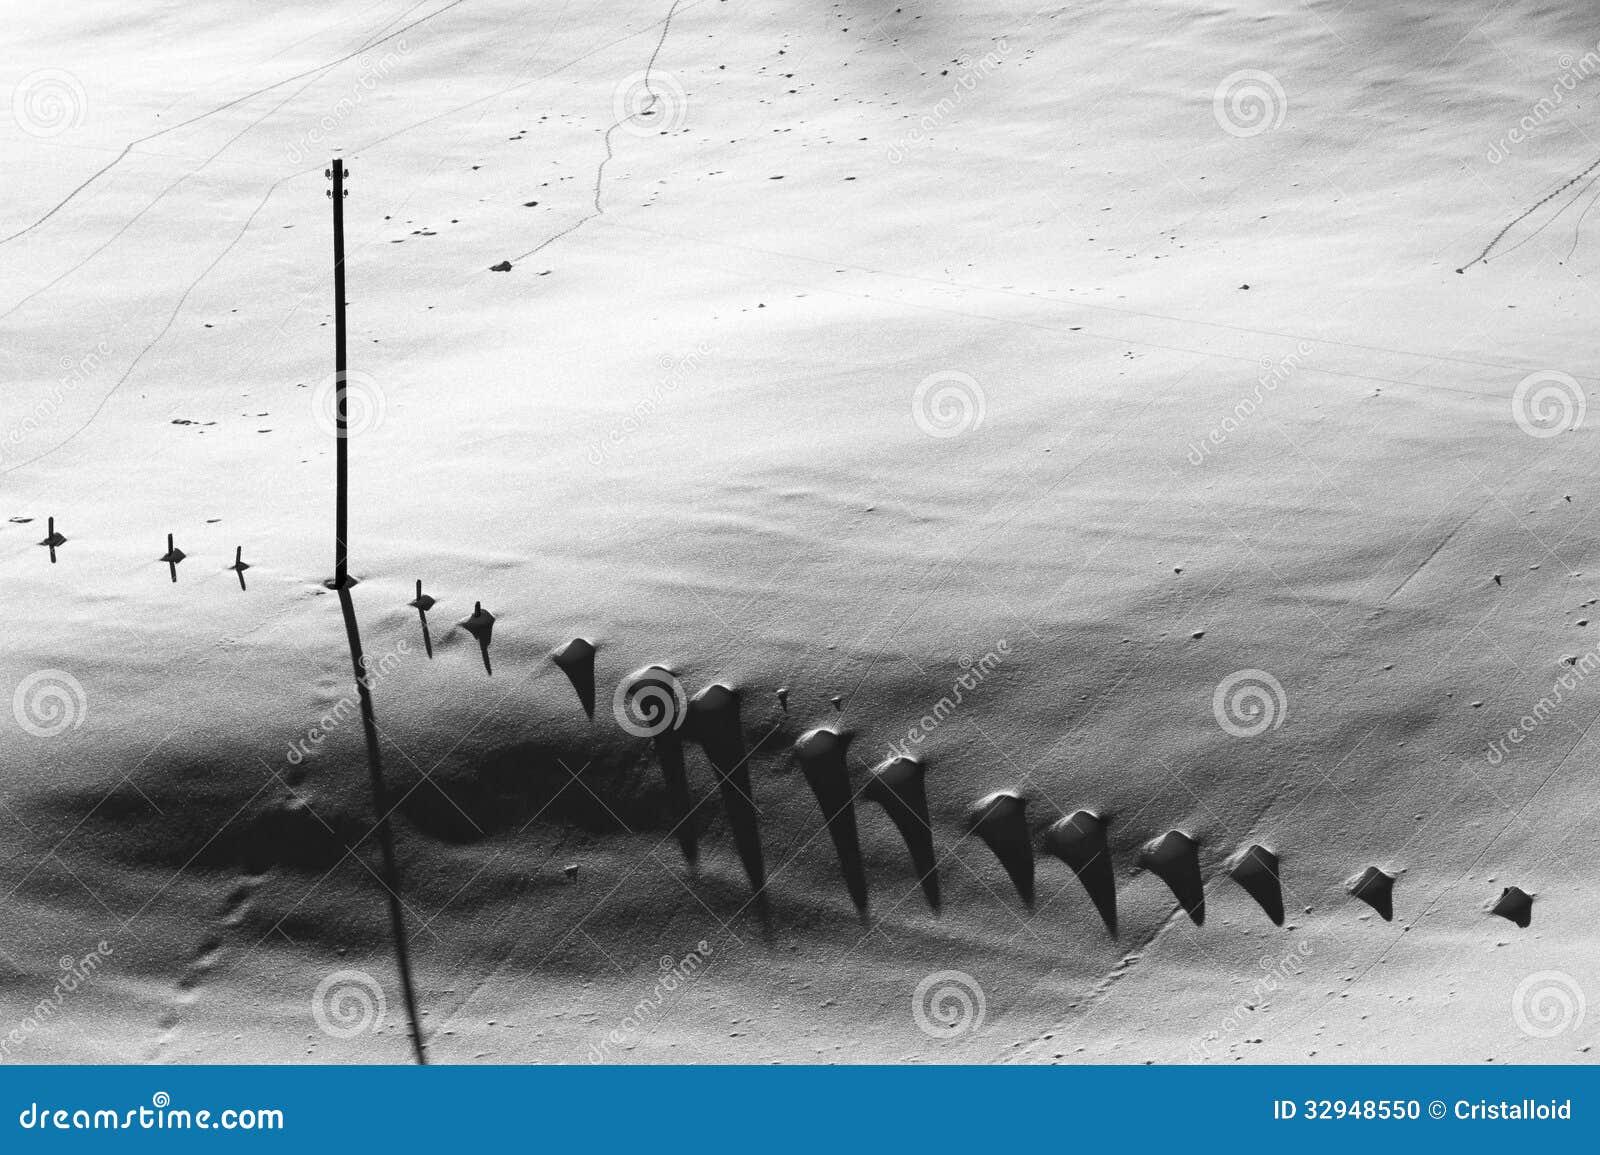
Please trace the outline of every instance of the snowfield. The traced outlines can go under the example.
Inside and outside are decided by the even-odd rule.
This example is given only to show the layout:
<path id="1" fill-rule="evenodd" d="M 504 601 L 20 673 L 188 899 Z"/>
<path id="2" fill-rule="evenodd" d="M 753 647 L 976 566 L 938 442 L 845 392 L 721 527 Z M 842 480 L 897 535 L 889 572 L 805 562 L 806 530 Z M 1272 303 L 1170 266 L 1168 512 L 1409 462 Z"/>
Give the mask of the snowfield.
<path id="1" fill-rule="evenodd" d="M 136 7 L 97 1 L 14 12 L 4 26 L 0 268 L 0 698 L 0 1045 L 5 1061 L 409 1061 L 354 685 L 334 593 L 330 156 L 347 160 L 353 571 L 401 869 L 400 891 L 430 1059 L 448 1062 L 1588 1062 L 1600 989 L 1600 581 L 1594 345 L 1600 26 L 1580 4 L 1014 3 L 408 0 Z M 893 807 L 872 771 L 899 756 L 921 761 L 941 902 L 934 912 Z M 1081 810 L 1100 820 L 1117 903 L 1114 937 L 1053 825 Z M 617 687 L 654 664 L 679 733 L 627 715 Z M 1282 926 L 1230 874 L 1255 845 L 1275 856 Z M 594 643 L 594 717 L 551 652 L 577 637 Z M 766 885 L 758 902 L 733 827 L 745 774 Z M 1393 877 L 1392 921 L 1350 891 L 1371 866 Z M 494 616 L 490 674 L 466 622 L 478 603 Z M 1529 926 L 1490 913 L 1508 886 L 1533 897 Z M 841 872 L 853 832 L 868 905 L 858 911 Z M 677 749 L 692 817 L 668 784 Z M 1006 865 L 1033 877 L 1030 909 Z"/>

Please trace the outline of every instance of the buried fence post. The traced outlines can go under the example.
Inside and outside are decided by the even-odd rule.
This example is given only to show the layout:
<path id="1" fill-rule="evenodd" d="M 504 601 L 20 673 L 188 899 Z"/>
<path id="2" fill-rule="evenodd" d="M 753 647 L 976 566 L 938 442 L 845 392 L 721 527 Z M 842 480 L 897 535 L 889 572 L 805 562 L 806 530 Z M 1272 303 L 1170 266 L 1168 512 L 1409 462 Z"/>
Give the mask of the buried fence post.
<path id="1" fill-rule="evenodd" d="M 335 157 L 327 174 L 332 180 L 336 366 L 335 394 L 336 470 L 335 561 L 334 587 L 339 599 L 357 687 L 383 871 L 398 971 L 409 1020 L 410 1034 L 416 1061 L 424 1065 L 427 1060 L 412 978 L 399 891 L 399 878 L 388 798 L 383 775 L 372 695 L 348 577 L 348 424 L 346 386 L 346 343 L 343 228 L 344 170 L 342 160 Z"/>

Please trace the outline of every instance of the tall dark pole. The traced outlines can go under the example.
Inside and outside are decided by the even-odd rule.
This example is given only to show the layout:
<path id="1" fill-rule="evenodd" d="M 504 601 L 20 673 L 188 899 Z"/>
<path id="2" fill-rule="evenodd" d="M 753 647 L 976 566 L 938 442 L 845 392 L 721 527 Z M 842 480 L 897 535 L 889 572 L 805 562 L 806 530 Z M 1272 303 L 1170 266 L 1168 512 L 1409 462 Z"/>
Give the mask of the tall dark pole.
<path id="1" fill-rule="evenodd" d="M 346 384 L 346 340 L 343 231 L 344 167 L 337 157 L 331 164 L 333 215 L 336 364 L 336 529 L 334 586 L 338 594 L 356 681 L 368 761 L 378 840 L 384 867 L 383 884 L 386 891 L 397 964 L 416 1062 L 425 1065 L 427 1060 L 412 977 L 399 888 L 399 876 L 372 697 L 348 576 L 348 442 Z"/>
<path id="2" fill-rule="evenodd" d="M 348 574 L 348 456 L 347 372 L 343 208 L 344 192 L 344 167 L 341 159 L 335 158 L 331 163 L 333 221 L 335 320 L 336 426 L 336 493 L 335 588 L 341 590 L 346 586 Z"/>

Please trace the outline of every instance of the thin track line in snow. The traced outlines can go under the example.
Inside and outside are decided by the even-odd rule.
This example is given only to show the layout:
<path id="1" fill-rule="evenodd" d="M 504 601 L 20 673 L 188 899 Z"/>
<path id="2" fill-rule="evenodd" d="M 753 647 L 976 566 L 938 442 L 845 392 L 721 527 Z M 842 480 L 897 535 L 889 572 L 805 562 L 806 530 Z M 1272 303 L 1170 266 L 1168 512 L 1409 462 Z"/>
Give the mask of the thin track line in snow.
<path id="1" fill-rule="evenodd" d="M 119 164 L 139 145 L 181 129 L 300 79 L 316 76 L 359 56 L 370 49 L 395 38 L 425 22 L 460 4 L 465 0 L 450 0 L 443 7 L 353 51 L 326 63 L 285 78 L 235 98 L 211 109 L 128 142 L 113 159 L 79 183 L 46 212 L 31 223 L 0 239 L 0 247 L 31 232 L 50 219 L 80 194 Z"/>
<path id="2" fill-rule="evenodd" d="M 1596 199 L 1600 199 L 1600 192 L 1597 192 L 1580 214 L 1575 224 L 1572 244 L 1564 259 L 1570 261 L 1579 243 L 1582 223 L 1594 206 Z M 1596 181 L 1590 181 L 1592 186 Z"/>
<path id="3" fill-rule="evenodd" d="M 1600 178 L 1596 176 L 1591 178 L 1564 204 L 1546 220 L 1526 236 L 1510 247 L 1502 251 L 1501 256 L 1508 256 L 1536 239 L 1580 200 L 1583 196 Z M 1575 234 L 1574 247 L 1577 239 Z"/>
<path id="4" fill-rule="evenodd" d="M 109 248 L 171 192 L 184 183 L 196 177 L 235 143 L 303 93 L 317 80 L 313 77 L 303 85 L 237 133 L 195 167 L 172 181 L 136 213 L 125 221 L 113 234 L 75 264 L 60 273 L 50 281 L 24 296 L 0 315 L 0 320 L 5 320 L 36 298 L 76 273 Z"/>
<path id="5" fill-rule="evenodd" d="M 98 416 L 103 409 L 110 398 L 126 381 L 138 364 L 154 345 L 164 338 L 167 333 L 170 332 L 172 325 L 175 321 L 177 315 L 181 310 L 185 302 L 194 289 L 209 273 L 213 271 L 223 258 L 227 256 L 243 237 L 255 217 L 265 205 L 267 201 L 279 186 L 306 175 L 323 166 L 321 163 L 307 168 L 287 175 L 272 184 L 268 189 L 262 200 L 252 212 L 239 233 L 223 252 L 215 259 L 185 291 L 179 300 L 165 327 L 161 331 L 150 343 L 146 345 L 130 364 L 128 368 L 102 399 L 93 412 L 86 421 L 60 442 L 53 446 L 49 449 L 33 457 L 0 470 L 0 476 L 13 471 L 27 466 L 47 457 L 66 445 L 84 431 Z M 213 159 L 228 147 L 235 140 L 242 136 L 252 128 L 259 124 L 284 104 L 293 99 L 295 95 L 301 92 L 313 82 L 313 80 L 308 80 L 307 85 L 298 90 L 275 108 L 256 120 L 248 127 L 239 133 L 208 160 Z M 117 236 L 119 236 L 146 211 L 172 188 L 197 174 L 201 170 L 195 169 L 185 176 L 180 178 L 171 185 L 149 205 L 119 230 Z M 370 39 L 357 53 L 365 51 L 372 47 L 406 31 L 423 21 L 419 20 L 407 25 L 388 36 L 380 36 Z M 25 298 L 0 318 L 3 319 L 3 316 L 8 316 L 28 300 L 57 283 L 86 262 L 80 262 L 80 265 L 71 270 L 59 277 L 55 281 Z M 296 310 L 311 294 L 309 290 L 295 306 Z M 112 241 L 108 241 L 107 243 L 90 255 L 90 259 L 108 246 Z M 283 84 L 290 81 L 282 81 L 272 87 L 279 87 Z M 446 9 L 441 9 L 430 15 L 437 15 Z M 421 4 L 419 4 L 406 11 L 413 11 Z M 281 332 L 283 326 L 281 323 L 278 327 L 278 331 Z M 442 160 L 434 165 L 435 170 L 442 161 Z M 311 73 L 303 73 L 300 75 L 305 76 L 311 75 Z M 463 0 L 455 0 L 455 3 L 459 3 Z M 199 168 L 205 168 L 204 163 Z M 115 241 L 115 236 L 110 240 Z M 313 73 L 320 70 L 312 70 Z M 427 19 L 431 17 L 425 17 L 422 19 Z M 262 92 L 269 90 L 263 89 Z M 333 67 L 331 65 L 324 67 Z"/>
<path id="6" fill-rule="evenodd" d="M 585 224 L 604 214 L 602 195 L 605 169 L 614 156 L 612 137 L 616 130 L 633 118 L 631 113 L 618 118 L 606 129 L 603 139 L 605 154 L 596 171 L 593 195 L 593 210 L 570 225 L 547 238 L 529 250 L 513 258 L 513 261 L 520 261 L 536 254 L 558 240 L 575 232 Z M 651 83 L 651 75 L 670 29 L 671 22 L 682 0 L 673 0 L 662 22 L 661 32 L 644 70 L 643 83 L 651 101 L 640 113 L 649 113 L 660 100 Z"/>
<path id="7" fill-rule="evenodd" d="M 281 180 L 271 185 L 235 235 L 185 290 L 176 303 L 163 326 L 132 360 L 122 375 L 105 394 L 87 418 L 65 438 L 50 448 L 34 456 L 0 470 L 0 477 L 33 464 L 54 453 L 71 442 L 95 421 L 113 396 L 128 380 L 143 359 L 169 332 L 190 296 L 199 285 L 243 239 L 254 220 L 276 190 L 285 181 Z"/>
<path id="8" fill-rule="evenodd" d="M 1459 275 L 1479 263 L 1486 262 L 1491 252 L 1507 234 L 1510 230 L 1569 188 L 1600 167 L 1600 158 L 1596 160 L 1525 210 L 1500 229 L 1476 257 L 1456 270 Z"/>

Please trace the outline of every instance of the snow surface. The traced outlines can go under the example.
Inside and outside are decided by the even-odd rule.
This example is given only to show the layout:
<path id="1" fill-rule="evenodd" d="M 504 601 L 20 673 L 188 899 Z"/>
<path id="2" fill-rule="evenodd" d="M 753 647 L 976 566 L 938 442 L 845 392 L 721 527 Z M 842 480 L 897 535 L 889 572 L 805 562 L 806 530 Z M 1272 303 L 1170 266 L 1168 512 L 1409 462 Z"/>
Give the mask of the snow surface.
<path id="1" fill-rule="evenodd" d="M 9 13 L 0 81 L 17 96 L 0 132 L 7 192 L 0 214 L 0 580 L 7 613 L 0 692 L 62 670 L 71 726 L 0 727 L 0 1031 L 17 1028 L 6 1060 L 408 1060 L 357 722 L 345 719 L 297 765 L 288 753 L 352 688 L 331 574 L 333 443 L 321 404 L 333 362 L 326 159 L 347 158 L 351 367 L 362 420 L 353 443 L 352 566 L 396 816 L 406 913 L 431 1054 L 438 1061 L 1585 1061 L 1598 1018 L 1574 1013 L 1600 989 L 1595 658 L 1599 627 L 1592 419 L 1556 436 L 1529 436 L 1513 398 L 1530 373 L 1590 396 L 1598 247 L 1585 200 L 1600 27 L 1583 5 L 1422 1 L 1028 4 L 408 1 L 128 7 L 103 0 Z M 769 921 L 759 918 L 697 746 L 688 769 L 705 828 L 698 871 L 683 864 L 651 742 L 622 732 L 609 712 L 618 679 L 648 664 L 739 689 L 769 879 Z M 791 744 L 816 725 L 848 731 L 856 783 L 967 677 L 960 704 L 922 740 L 944 909 L 931 915 L 895 827 L 857 800 L 872 906 L 858 919 Z M 1083 807 L 1109 816 L 1121 919 L 1114 941 L 1070 870 L 1042 853 L 1031 913 L 964 817 L 995 790 L 1024 794 L 1034 832 Z M 374 975 L 387 1005 L 378 1029 L 340 1038 L 312 1015 L 320 983 L 342 969 Z M 1208 915 L 1197 927 L 1138 853 L 1171 828 L 1199 839 Z M 919 982 L 955 970 L 983 990 L 982 1024 L 938 1039 L 912 1013 Z M 1278 681 L 1272 727 L 1236 738 L 1212 712 L 1218 683 L 1256 669 Z M 1288 919 L 1279 929 L 1225 872 L 1231 855 L 1258 841 L 1280 855 Z M 598 709 L 591 723 L 549 651 L 576 635 L 598 644 Z M 1243 70 L 1269 74 L 1263 122 L 1243 121 L 1217 91 Z M 1398 873 L 1392 924 L 1346 893 L 1371 864 Z M 479 601 L 496 616 L 492 678 L 459 623 Z M 1526 931 L 1487 912 L 1507 885 L 1536 896 Z M 54 1000 L 60 966 L 108 944 L 92 980 Z M 66 104 L 65 127 L 22 103 L 42 71 Z M 430 661 L 410 601 L 420 577 L 432 597 Z M 165 534 L 188 555 L 169 581 Z M 46 517 L 67 539 L 49 563 Z"/>

